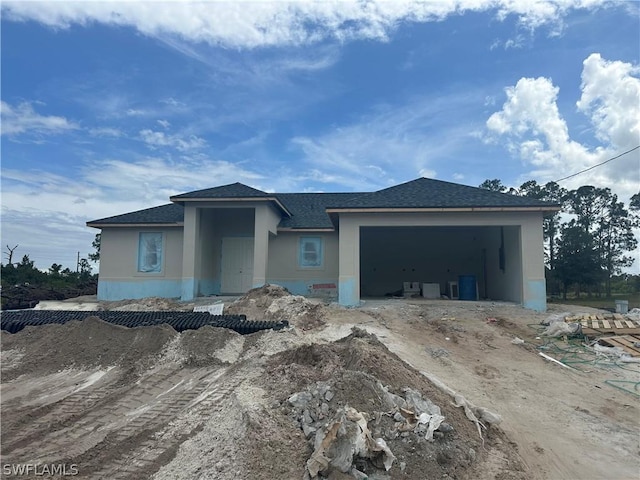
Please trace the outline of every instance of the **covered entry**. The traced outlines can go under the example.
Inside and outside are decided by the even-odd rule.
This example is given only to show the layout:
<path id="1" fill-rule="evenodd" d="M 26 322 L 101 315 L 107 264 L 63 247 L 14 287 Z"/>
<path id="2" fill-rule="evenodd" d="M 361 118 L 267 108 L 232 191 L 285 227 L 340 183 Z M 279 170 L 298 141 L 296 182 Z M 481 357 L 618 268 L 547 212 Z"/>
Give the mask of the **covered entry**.
<path id="1" fill-rule="evenodd" d="M 360 230 L 360 288 L 362 297 L 379 297 L 401 293 L 404 282 L 412 282 L 438 284 L 440 293 L 451 297 L 450 282 L 456 282 L 459 275 L 473 275 L 477 281 L 478 297 L 518 302 L 522 300 L 522 275 L 520 251 L 520 226 L 416 226 L 372 227 L 362 226 Z"/>

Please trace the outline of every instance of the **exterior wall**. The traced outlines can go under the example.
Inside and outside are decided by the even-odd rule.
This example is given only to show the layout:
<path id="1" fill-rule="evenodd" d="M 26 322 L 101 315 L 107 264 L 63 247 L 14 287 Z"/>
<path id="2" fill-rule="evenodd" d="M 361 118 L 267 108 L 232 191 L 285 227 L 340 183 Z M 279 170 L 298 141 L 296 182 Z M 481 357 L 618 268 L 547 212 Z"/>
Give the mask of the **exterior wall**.
<path id="1" fill-rule="evenodd" d="M 98 300 L 117 300 L 155 296 L 171 298 L 179 297 L 181 292 L 183 239 L 181 227 L 164 227 L 160 228 L 146 227 L 120 227 L 116 228 L 103 228 L 101 234 L 101 257 L 99 273 Z M 163 262 L 162 271 L 158 273 L 142 273 L 137 271 L 139 232 L 163 232 Z"/>
<path id="2" fill-rule="evenodd" d="M 269 244 L 270 235 L 277 235 L 277 227 L 281 218 L 271 206 L 264 204 L 255 207 L 254 246 L 253 278 L 252 283 L 253 288 L 259 287 L 267 283 L 267 272 Z"/>
<path id="3" fill-rule="evenodd" d="M 488 212 L 424 213 L 391 213 L 341 213 L 339 229 L 340 234 L 339 285 L 339 302 L 344 305 L 358 305 L 360 300 L 360 227 L 426 226 L 491 226 L 520 227 L 513 229 L 505 229 L 505 260 L 516 265 L 520 263 L 521 267 L 519 287 L 517 282 L 510 282 L 514 289 L 518 287 L 518 295 L 514 290 L 506 294 L 517 299 L 526 307 L 541 311 L 546 310 L 546 292 L 544 274 L 544 262 L 542 232 L 542 212 Z M 517 275 L 517 269 L 510 273 L 513 280 Z"/>
<path id="4" fill-rule="evenodd" d="M 537 216 L 530 216 L 523 220 L 523 222 L 520 233 L 520 240 L 522 256 L 523 282 L 523 303 L 524 307 L 539 311 L 546 311 L 546 285 L 544 263 L 543 228 L 542 229 L 543 218 L 541 213 Z"/>
<path id="5" fill-rule="evenodd" d="M 276 236 L 271 236 L 269 240 L 269 253 L 267 273 L 267 282 L 283 286 L 288 289 L 291 293 L 299 295 L 322 295 L 335 296 L 338 283 L 338 234 L 334 232 L 281 232 Z M 299 241 L 302 236 L 319 237 L 323 238 L 324 258 L 323 266 L 316 268 L 303 268 L 298 265 Z M 314 285 L 323 287 L 314 289 Z M 332 289 L 330 285 L 336 286 Z"/>

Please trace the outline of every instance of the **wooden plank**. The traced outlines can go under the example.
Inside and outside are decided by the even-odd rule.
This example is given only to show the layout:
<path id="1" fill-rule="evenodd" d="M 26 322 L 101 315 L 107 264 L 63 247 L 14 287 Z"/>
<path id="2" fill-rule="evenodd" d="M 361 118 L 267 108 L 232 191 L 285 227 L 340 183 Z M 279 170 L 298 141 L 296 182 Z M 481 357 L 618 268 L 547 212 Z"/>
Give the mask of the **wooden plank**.
<path id="1" fill-rule="evenodd" d="M 620 320 L 624 320 L 624 318 L 621 314 L 617 313 L 616 313 L 613 315 L 614 319 Z"/>
<path id="2" fill-rule="evenodd" d="M 625 322 L 628 328 L 635 328 L 636 326 L 632 321 L 626 320 Z"/>
<path id="3" fill-rule="evenodd" d="M 599 324 L 597 320 L 596 319 L 592 319 L 592 328 L 595 329 L 599 329 Z"/>
<path id="4" fill-rule="evenodd" d="M 608 329 L 611 328 L 609 321 L 602 319 L 603 327 L 604 328 Z"/>
<path id="5" fill-rule="evenodd" d="M 634 343 L 627 339 L 623 337 L 619 337 L 615 339 L 618 343 L 630 353 L 634 356 L 640 356 L 640 349 L 639 347 L 635 347 Z"/>
<path id="6" fill-rule="evenodd" d="M 623 327 L 622 323 L 618 320 L 615 320 L 613 321 L 616 328 L 623 328 Z"/>
<path id="7" fill-rule="evenodd" d="M 604 320 L 604 317 L 602 315 L 598 314 L 596 316 L 597 321 L 598 320 Z"/>
<path id="8" fill-rule="evenodd" d="M 588 323 L 586 319 L 582 319 L 581 321 L 582 327 L 588 327 Z"/>
<path id="9" fill-rule="evenodd" d="M 609 333 L 619 335 L 640 334 L 640 327 L 631 329 L 627 328 L 612 328 L 607 330 L 606 333 Z M 606 332 L 601 329 L 595 330 L 589 327 L 581 329 L 583 334 L 592 337 L 596 337 L 601 335 Z"/>
<path id="10" fill-rule="evenodd" d="M 623 350 L 627 353 L 634 357 L 640 357 L 640 350 L 636 347 L 628 340 L 623 336 L 616 337 L 612 337 L 600 339 L 601 343 L 615 347 L 621 348 Z"/>

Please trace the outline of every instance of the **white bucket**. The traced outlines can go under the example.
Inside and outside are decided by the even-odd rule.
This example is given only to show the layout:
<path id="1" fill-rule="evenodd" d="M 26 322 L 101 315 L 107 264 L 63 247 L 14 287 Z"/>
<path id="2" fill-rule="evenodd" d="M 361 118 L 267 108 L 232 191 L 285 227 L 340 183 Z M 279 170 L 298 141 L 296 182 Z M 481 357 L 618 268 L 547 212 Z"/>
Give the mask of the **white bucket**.
<path id="1" fill-rule="evenodd" d="M 615 300 L 616 313 L 624 314 L 628 313 L 628 300 Z"/>

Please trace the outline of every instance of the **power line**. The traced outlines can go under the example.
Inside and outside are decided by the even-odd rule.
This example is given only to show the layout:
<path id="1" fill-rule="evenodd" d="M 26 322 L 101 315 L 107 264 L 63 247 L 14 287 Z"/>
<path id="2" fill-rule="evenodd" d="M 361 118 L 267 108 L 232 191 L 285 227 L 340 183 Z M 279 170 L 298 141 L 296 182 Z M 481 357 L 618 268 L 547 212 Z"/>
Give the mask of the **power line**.
<path id="1" fill-rule="evenodd" d="M 623 156 L 640 148 L 640 145 L 635 147 L 616 156 L 588 168 L 555 181 L 555 183 L 571 178 L 605 164 Z"/>

